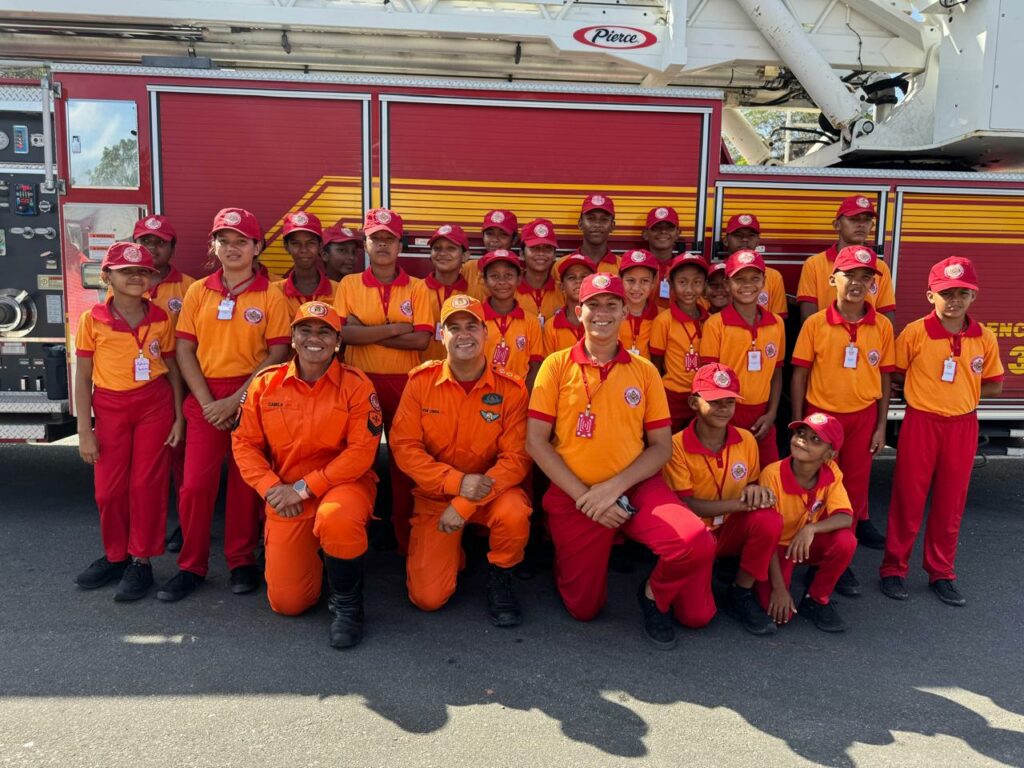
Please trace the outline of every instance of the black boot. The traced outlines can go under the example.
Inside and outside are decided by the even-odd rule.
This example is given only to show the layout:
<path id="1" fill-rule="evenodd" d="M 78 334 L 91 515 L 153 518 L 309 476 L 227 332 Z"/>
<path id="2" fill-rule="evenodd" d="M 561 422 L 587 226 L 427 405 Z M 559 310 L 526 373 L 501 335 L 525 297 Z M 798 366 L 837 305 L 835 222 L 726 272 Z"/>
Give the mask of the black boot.
<path id="1" fill-rule="evenodd" d="M 489 568 L 489 577 L 487 591 L 488 615 L 493 626 L 506 628 L 518 626 L 521 622 L 521 612 L 519 604 L 512 591 L 511 577 L 512 569 L 502 568 L 492 564 Z"/>
<path id="2" fill-rule="evenodd" d="M 325 554 L 324 560 L 331 592 L 328 605 L 333 617 L 329 632 L 329 644 L 335 648 L 352 648 L 362 641 L 364 615 L 363 604 L 363 587 L 364 557 L 349 559 L 334 558 Z"/>

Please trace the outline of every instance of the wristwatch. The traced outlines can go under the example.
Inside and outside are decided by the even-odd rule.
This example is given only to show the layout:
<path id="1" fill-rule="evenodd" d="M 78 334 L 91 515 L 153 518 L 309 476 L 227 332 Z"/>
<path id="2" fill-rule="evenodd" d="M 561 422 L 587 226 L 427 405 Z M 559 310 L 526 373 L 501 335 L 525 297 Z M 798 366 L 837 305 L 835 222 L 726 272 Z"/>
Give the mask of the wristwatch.
<path id="1" fill-rule="evenodd" d="M 299 495 L 302 500 L 306 500 L 310 498 L 311 494 L 309 490 L 308 485 L 305 480 L 300 480 L 293 484 L 292 489 Z"/>

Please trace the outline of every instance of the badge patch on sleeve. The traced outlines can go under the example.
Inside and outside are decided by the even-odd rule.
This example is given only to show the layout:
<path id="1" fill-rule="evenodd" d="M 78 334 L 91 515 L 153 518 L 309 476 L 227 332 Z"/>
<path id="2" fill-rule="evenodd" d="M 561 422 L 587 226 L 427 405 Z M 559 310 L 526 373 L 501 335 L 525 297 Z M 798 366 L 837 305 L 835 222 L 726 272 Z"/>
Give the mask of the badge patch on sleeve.
<path id="1" fill-rule="evenodd" d="M 375 437 L 379 437 L 382 433 L 383 429 L 382 416 L 379 411 L 372 411 L 368 414 L 367 425 L 368 431 Z"/>
<path id="2" fill-rule="evenodd" d="M 487 405 L 497 405 L 503 402 L 503 398 L 500 394 L 496 393 L 487 393 L 482 396 L 482 402 Z"/>
<path id="3" fill-rule="evenodd" d="M 481 417 L 488 423 L 492 423 L 500 418 L 500 414 L 496 412 L 487 410 L 481 410 L 480 413 Z"/>

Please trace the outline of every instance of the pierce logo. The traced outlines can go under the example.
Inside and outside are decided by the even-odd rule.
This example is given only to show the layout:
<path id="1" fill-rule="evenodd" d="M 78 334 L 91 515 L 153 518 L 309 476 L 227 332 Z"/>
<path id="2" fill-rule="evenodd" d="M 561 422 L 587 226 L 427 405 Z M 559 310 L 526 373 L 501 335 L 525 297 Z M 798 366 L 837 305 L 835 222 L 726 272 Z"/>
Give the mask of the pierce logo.
<path id="1" fill-rule="evenodd" d="M 943 272 L 946 277 L 952 279 L 960 278 L 964 273 L 964 269 L 962 265 L 958 264 L 951 264 L 944 268 Z"/>
<path id="2" fill-rule="evenodd" d="M 231 211 L 224 215 L 224 222 L 231 226 L 236 226 L 241 222 L 242 218 L 238 212 L 234 211 Z"/>
<path id="3" fill-rule="evenodd" d="M 326 316 L 328 312 L 328 308 L 326 304 L 318 302 L 310 303 L 307 307 L 307 313 L 311 315 L 321 317 Z"/>
<path id="4" fill-rule="evenodd" d="M 299 226 L 304 226 L 309 223 L 309 218 L 305 213 L 301 212 L 293 215 L 293 223 Z"/>
<path id="5" fill-rule="evenodd" d="M 601 26 L 588 27 L 577 30 L 573 35 L 574 39 L 582 44 L 600 48 L 622 50 L 627 50 L 643 48 L 651 46 L 658 42 L 657 36 L 652 33 L 639 28 L 620 26 Z"/>
<path id="6" fill-rule="evenodd" d="M 258 324 L 262 321 L 264 316 L 262 311 L 257 308 L 250 308 L 244 311 L 244 319 L 251 324 Z"/>
<path id="7" fill-rule="evenodd" d="M 642 395 L 639 389 L 635 387 L 629 387 L 624 392 L 624 399 L 629 406 L 634 408 L 638 406 L 642 399 Z"/>
<path id="8" fill-rule="evenodd" d="M 158 230 L 161 228 L 161 224 L 159 220 L 155 218 L 150 218 L 145 221 L 145 225 L 147 229 L 154 230 Z"/>
<path id="9" fill-rule="evenodd" d="M 123 256 L 124 260 L 133 263 L 139 263 L 142 259 L 142 255 L 140 249 L 134 246 L 129 246 L 123 250 Z"/>

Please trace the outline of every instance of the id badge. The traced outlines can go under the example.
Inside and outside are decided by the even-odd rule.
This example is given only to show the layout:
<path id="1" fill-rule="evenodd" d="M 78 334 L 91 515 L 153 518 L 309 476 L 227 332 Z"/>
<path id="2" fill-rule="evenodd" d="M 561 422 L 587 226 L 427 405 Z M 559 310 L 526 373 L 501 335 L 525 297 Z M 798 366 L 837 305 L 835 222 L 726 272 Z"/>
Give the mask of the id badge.
<path id="1" fill-rule="evenodd" d="M 748 351 L 747 362 L 747 370 L 750 372 L 759 372 L 762 370 L 761 351 L 753 348 L 752 350 Z"/>
<path id="2" fill-rule="evenodd" d="M 228 320 L 232 319 L 235 302 L 232 298 L 223 298 L 218 306 L 217 319 L 220 320 Z"/>
<path id="3" fill-rule="evenodd" d="M 545 322 L 545 318 L 542 313 L 538 313 L 537 319 L 541 329 L 543 329 Z"/>
<path id="4" fill-rule="evenodd" d="M 719 515 L 714 517 L 712 521 L 713 525 L 718 526 L 723 524 L 724 520 L 724 515 Z"/>
<path id="5" fill-rule="evenodd" d="M 859 351 L 857 347 L 851 344 L 846 347 L 845 350 L 843 367 L 847 369 L 854 369 L 857 367 L 858 359 L 858 353 Z"/>
<path id="6" fill-rule="evenodd" d="M 659 297 L 662 299 L 666 299 L 670 298 L 670 285 L 668 279 L 662 279 L 659 286 Z"/>
<path id="7" fill-rule="evenodd" d="M 503 340 L 495 347 L 492 359 L 492 364 L 502 367 L 507 365 L 510 355 L 510 348 Z"/>
<path id="8" fill-rule="evenodd" d="M 442 341 L 443 325 L 439 322 L 437 322 L 435 330 L 435 335 L 434 337 L 435 341 Z"/>
<path id="9" fill-rule="evenodd" d="M 632 354 L 635 355 L 640 355 L 640 350 L 635 345 L 630 347 L 628 351 Z"/>
<path id="10" fill-rule="evenodd" d="M 957 361 L 953 358 L 947 358 L 943 364 L 943 370 L 941 378 L 941 381 L 950 383 L 954 382 L 957 368 Z"/>
<path id="11" fill-rule="evenodd" d="M 596 417 L 594 413 L 584 412 L 579 414 L 577 423 L 576 432 L 577 437 L 589 439 L 593 437 Z"/>
<path id="12" fill-rule="evenodd" d="M 134 381 L 139 382 L 150 381 L 150 363 L 149 359 L 141 355 L 134 360 Z"/>
<path id="13" fill-rule="evenodd" d="M 686 372 L 694 372 L 698 370 L 699 366 L 699 356 L 694 348 L 691 346 L 688 352 L 684 356 L 684 368 Z"/>

